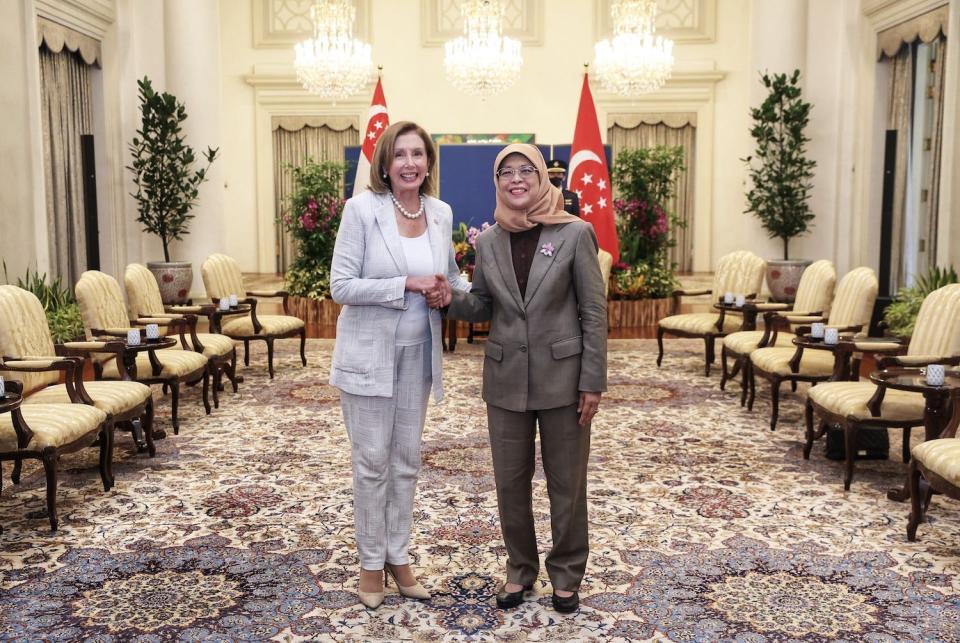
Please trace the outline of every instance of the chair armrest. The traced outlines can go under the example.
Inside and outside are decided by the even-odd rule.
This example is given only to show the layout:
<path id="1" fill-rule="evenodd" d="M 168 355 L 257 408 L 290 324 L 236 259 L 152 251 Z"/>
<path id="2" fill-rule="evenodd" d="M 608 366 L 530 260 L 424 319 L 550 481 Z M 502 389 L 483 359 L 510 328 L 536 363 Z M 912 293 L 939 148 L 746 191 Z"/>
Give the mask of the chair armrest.
<path id="1" fill-rule="evenodd" d="M 803 324 L 822 323 L 826 323 L 827 319 L 820 315 L 801 315 L 789 314 L 791 315 L 783 315 L 789 324 Z"/>
<path id="2" fill-rule="evenodd" d="M 289 292 L 285 290 L 278 290 L 276 291 L 249 291 L 246 293 L 248 297 L 282 297 L 282 304 L 285 315 L 289 315 L 288 304 Z"/>
<path id="3" fill-rule="evenodd" d="M 789 311 L 791 307 L 789 304 L 768 302 L 757 302 L 755 303 L 749 303 L 745 304 L 744 308 L 749 307 L 759 312 L 774 311 Z"/>
<path id="4" fill-rule="evenodd" d="M 891 366 L 914 367 L 922 367 L 934 364 L 943 364 L 949 366 L 954 366 L 960 364 L 960 356 L 956 356 L 916 355 L 912 356 L 906 355 L 884 357 L 878 363 L 878 368 L 887 368 Z"/>
<path id="5" fill-rule="evenodd" d="M 685 290 L 680 289 L 672 291 L 672 296 L 674 297 L 707 295 L 712 293 L 712 289 L 689 290 Z"/>
<path id="6" fill-rule="evenodd" d="M 15 372 L 41 372 L 62 371 L 64 375 L 64 380 L 69 399 L 74 403 L 93 404 L 93 400 L 89 396 L 83 387 L 82 376 L 84 359 L 78 357 L 64 356 L 5 356 L 0 359 L 0 369 Z"/>
<path id="7" fill-rule="evenodd" d="M 203 352 L 203 347 L 198 338 L 196 332 L 197 316 L 190 314 L 175 314 L 171 313 L 161 317 L 141 318 L 130 322 L 139 325 L 144 325 L 153 323 L 159 326 L 172 327 L 179 331 L 181 345 L 184 350 L 193 350 L 199 352 Z M 186 335 L 188 332 L 190 336 L 190 345 L 188 345 Z"/>
<path id="8" fill-rule="evenodd" d="M 90 357 L 96 353 L 113 353 L 121 379 L 129 381 L 131 379 L 125 365 L 124 356 L 126 351 L 125 334 L 124 341 L 88 341 L 68 342 L 54 346 L 58 355 L 70 356 L 83 358 Z"/>

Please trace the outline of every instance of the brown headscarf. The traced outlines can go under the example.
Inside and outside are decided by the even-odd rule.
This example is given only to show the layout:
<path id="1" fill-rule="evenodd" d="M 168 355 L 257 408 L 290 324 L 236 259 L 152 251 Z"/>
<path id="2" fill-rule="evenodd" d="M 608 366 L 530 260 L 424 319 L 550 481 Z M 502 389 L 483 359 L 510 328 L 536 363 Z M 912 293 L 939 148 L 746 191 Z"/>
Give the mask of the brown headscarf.
<path id="1" fill-rule="evenodd" d="M 494 178 L 496 193 L 496 207 L 494 215 L 495 220 L 501 227 L 510 232 L 520 232 L 533 228 L 538 224 L 553 225 L 575 221 L 579 218 L 563 211 L 563 197 L 560 189 L 551 184 L 548 178 L 546 163 L 540 151 L 535 145 L 525 144 L 510 144 L 501 151 L 496 158 L 494 166 Z M 517 210 L 512 208 L 501 198 L 496 173 L 504 159 L 512 153 L 518 153 L 526 157 L 537 170 L 540 178 L 539 189 L 531 207 L 526 210 Z"/>

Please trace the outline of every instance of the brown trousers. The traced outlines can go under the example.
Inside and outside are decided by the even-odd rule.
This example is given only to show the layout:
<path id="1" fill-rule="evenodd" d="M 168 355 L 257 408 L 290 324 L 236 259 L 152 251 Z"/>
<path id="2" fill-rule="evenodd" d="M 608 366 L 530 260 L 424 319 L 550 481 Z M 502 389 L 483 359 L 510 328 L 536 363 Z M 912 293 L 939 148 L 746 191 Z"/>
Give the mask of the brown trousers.
<path id="1" fill-rule="evenodd" d="M 535 445 L 537 424 L 540 430 L 541 452 L 550 503 L 552 538 L 553 544 L 545 559 L 545 565 L 554 590 L 578 591 L 585 570 L 589 549 L 586 481 L 590 444 L 590 426 L 579 427 L 576 404 L 555 409 L 514 412 L 488 404 L 487 412 L 501 527 L 508 556 L 507 567 L 507 581 L 523 585 L 533 584 L 539 574 L 539 559 L 532 507 L 532 482 L 535 466 Z"/>

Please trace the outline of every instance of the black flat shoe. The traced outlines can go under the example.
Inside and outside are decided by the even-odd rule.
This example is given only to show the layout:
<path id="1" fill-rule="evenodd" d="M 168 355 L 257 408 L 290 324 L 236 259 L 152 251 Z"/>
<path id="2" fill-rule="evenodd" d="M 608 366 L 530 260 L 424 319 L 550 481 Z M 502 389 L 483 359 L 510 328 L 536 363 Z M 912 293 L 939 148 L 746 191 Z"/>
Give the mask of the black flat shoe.
<path id="1" fill-rule="evenodd" d="M 507 584 L 504 584 L 496 596 L 496 604 L 499 609 L 511 609 L 520 605 L 523 601 L 524 592 L 532 590 L 533 588 L 532 584 L 524 586 L 520 591 L 512 592 L 508 592 L 504 589 Z"/>
<path id="2" fill-rule="evenodd" d="M 579 594 L 575 590 L 572 595 L 567 597 L 560 597 L 554 592 L 552 596 L 552 603 L 553 607 L 557 612 L 564 613 L 571 613 L 577 610 L 579 606 Z"/>

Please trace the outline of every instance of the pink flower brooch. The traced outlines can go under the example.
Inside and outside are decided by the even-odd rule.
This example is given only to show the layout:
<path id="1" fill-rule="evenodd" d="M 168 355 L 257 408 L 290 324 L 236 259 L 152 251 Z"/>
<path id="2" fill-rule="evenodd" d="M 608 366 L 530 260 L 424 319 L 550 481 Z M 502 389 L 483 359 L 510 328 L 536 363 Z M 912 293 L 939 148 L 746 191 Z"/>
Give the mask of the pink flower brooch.
<path id="1" fill-rule="evenodd" d="M 553 256 L 555 249 L 552 243 L 549 242 L 542 245 L 540 249 L 540 253 L 546 256 L 551 257 Z"/>

